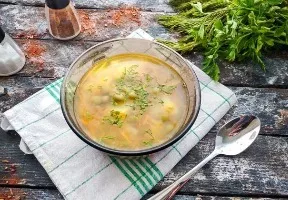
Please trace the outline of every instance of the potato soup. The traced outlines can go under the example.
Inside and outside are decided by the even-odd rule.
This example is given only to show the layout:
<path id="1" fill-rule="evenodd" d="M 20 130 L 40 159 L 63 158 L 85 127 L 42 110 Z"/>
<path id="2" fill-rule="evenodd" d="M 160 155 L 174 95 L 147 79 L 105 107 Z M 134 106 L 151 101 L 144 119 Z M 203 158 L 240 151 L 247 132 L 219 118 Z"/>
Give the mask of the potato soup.
<path id="1" fill-rule="evenodd" d="M 174 137 L 177 132 L 184 122 L 187 114 L 187 89 L 182 79 L 174 69 L 164 62 L 150 56 L 139 54 L 121 54 L 103 60 L 95 64 L 82 78 L 77 87 L 74 99 L 75 116 L 79 125 L 86 134 L 94 141 L 110 148 L 125 150 L 138 150 L 150 148 L 164 143 Z"/>

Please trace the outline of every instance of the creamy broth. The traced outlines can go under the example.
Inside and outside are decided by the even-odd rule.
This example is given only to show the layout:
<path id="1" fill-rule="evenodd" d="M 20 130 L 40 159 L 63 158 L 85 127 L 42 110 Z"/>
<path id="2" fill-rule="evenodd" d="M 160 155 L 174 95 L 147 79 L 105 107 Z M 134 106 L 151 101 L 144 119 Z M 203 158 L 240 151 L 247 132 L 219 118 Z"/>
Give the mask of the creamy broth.
<path id="1" fill-rule="evenodd" d="M 187 111 L 187 90 L 183 81 L 177 72 L 167 64 L 153 57 L 140 54 L 121 54 L 101 61 L 95 64 L 83 77 L 78 85 L 74 99 L 75 114 L 78 124 L 87 135 L 93 140 L 101 144 L 110 148 L 126 150 L 137 150 L 149 148 L 164 143 L 173 137 L 183 123 L 185 119 Z"/>

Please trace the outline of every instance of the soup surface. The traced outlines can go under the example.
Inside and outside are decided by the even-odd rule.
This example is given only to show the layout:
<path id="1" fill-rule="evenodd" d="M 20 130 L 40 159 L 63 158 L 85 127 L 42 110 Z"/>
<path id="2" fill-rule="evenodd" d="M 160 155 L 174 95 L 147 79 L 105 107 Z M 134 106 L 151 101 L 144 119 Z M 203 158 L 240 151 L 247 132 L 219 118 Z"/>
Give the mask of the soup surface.
<path id="1" fill-rule="evenodd" d="M 187 90 L 183 81 L 177 72 L 167 64 L 153 57 L 140 54 L 121 54 L 101 61 L 95 64 L 82 78 L 77 87 L 74 99 L 75 114 L 78 124 L 87 135 L 95 141 L 110 148 L 125 150 L 137 150 L 149 148 L 164 143 L 174 136 L 181 126 L 185 119 L 187 111 Z"/>

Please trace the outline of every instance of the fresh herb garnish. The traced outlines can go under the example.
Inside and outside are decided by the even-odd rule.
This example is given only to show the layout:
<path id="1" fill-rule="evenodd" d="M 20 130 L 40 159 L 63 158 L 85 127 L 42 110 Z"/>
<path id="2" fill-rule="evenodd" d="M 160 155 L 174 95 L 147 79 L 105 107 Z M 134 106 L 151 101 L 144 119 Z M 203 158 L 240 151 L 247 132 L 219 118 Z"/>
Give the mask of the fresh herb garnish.
<path id="1" fill-rule="evenodd" d="M 159 84 L 158 88 L 159 88 L 161 92 L 163 92 L 167 94 L 172 94 L 174 90 L 175 90 L 177 86 L 171 86 L 163 85 Z"/>
<path id="2" fill-rule="evenodd" d="M 127 68 L 125 68 L 125 70 L 122 75 L 117 81 L 116 87 L 118 91 L 118 95 L 122 95 L 124 99 L 124 103 L 128 98 L 133 99 L 134 106 L 129 104 L 134 110 L 137 108 L 140 110 L 140 114 L 142 114 L 146 110 L 149 105 L 149 94 L 144 85 L 139 74 L 136 70 L 138 66 L 136 65 L 132 65 L 131 67 Z"/>
<path id="3" fill-rule="evenodd" d="M 122 127 L 123 123 L 127 116 L 127 115 L 122 113 L 119 111 L 111 110 L 109 116 L 104 116 L 103 121 L 106 122 L 107 122 L 112 125 L 117 125 L 118 127 Z"/>
<path id="4" fill-rule="evenodd" d="M 113 136 L 103 136 L 103 138 L 102 136 L 100 140 L 105 140 L 106 139 L 111 140 L 116 138 Z"/>
<path id="5" fill-rule="evenodd" d="M 153 77 L 148 74 L 145 74 L 145 78 L 148 83 L 152 81 L 153 79 Z"/>
<path id="6" fill-rule="evenodd" d="M 144 132 L 149 135 L 152 139 L 153 141 L 154 139 L 154 137 L 152 133 L 151 129 L 149 129 Z"/>
<path id="7" fill-rule="evenodd" d="M 262 53 L 268 49 L 270 49 L 275 45 L 288 45 L 288 4 L 287 0 L 232 0 L 228 1 L 224 0 L 170 0 L 170 3 L 180 14 L 172 15 L 163 15 L 159 17 L 159 22 L 166 27 L 182 34 L 178 42 L 162 41 L 176 50 L 183 53 L 195 50 L 204 50 L 204 55 L 203 70 L 215 80 L 219 80 L 219 76 L 220 70 L 217 63 L 221 59 L 225 59 L 229 61 L 242 60 L 252 60 L 260 65 L 264 71 L 265 67 L 262 57 Z"/>
<path id="8" fill-rule="evenodd" d="M 100 138 L 100 142 L 102 143 L 108 140 L 113 140 L 116 138 L 113 136 L 111 136 L 107 135 L 109 136 L 104 136 Z"/>
<path id="9" fill-rule="evenodd" d="M 147 141 L 143 141 L 143 144 L 150 147 L 153 145 L 153 141 L 151 140 Z"/>
<path id="10" fill-rule="evenodd" d="M 90 120 L 94 119 L 94 117 L 90 112 L 86 111 L 84 115 L 84 118 L 89 121 Z"/>
<path id="11" fill-rule="evenodd" d="M 163 104 L 163 100 L 162 100 L 157 97 L 157 93 L 161 92 L 167 94 L 172 94 L 177 86 L 172 86 L 160 84 L 153 77 L 148 74 L 141 74 L 136 71 L 139 65 L 133 65 L 129 67 L 125 67 L 123 72 L 119 79 L 116 80 L 116 92 L 112 96 L 112 104 L 115 106 L 119 105 L 123 105 L 131 107 L 134 111 L 139 112 L 134 115 L 143 115 L 148 108 L 148 107 L 158 103 Z M 111 124 L 116 124 L 115 120 L 111 120 L 109 117 Z M 156 88 L 157 92 L 153 92 Z M 175 78 L 172 75 L 171 78 Z M 106 119 L 107 122 L 107 116 Z"/>
<path id="12" fill-rule="evenodd" d="M 136 92 L 137 96 L 134 101 L 135 105 L 139 108 L 140 112 L 140 114 L 143 114 L 145 110 L 146 110 L 149 105 L 149 100 L 148 98 L 149 94 L 143 87 L 142 85 L 141 87 L 140 87 L 136 89 L 135 90 L 135 94 Z"/>
<path id="13" fill-rule="evenodd" d="M 89 85 L 88 87 L 88 91 L 91 93 L 94 87 L 94 85 Z"/>

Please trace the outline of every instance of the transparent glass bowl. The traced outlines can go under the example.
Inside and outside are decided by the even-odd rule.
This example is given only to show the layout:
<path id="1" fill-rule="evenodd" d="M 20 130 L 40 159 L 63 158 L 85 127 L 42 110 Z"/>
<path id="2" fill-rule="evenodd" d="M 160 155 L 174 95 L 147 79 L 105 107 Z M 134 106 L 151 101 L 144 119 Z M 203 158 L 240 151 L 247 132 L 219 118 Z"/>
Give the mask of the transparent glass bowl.
<path id="1" fill-rule="evenodd" d="M 61 105 L 64 116 L 68 124 L 78 137 L 91 146 L 95 148 L 113 155 L 126 156 L 138 156 L 150 154 L 161 150 L 173 144 L 185 135 L 191 127 L 196 119 L 200 106 L 200 90 L 198 80 L 193 70 L 181 55 L 164 45 L 153 41 L 141 39 L 124 38 L 122 39 L 110 40 L 96 45 L 90 48 L 80 55 L 71 65 L 63 81 L 61 91 Z M 98 62 L 103 59 L 113 56 L 127 53 L 135 53 L 144 54 L 155 57 L 167 63 L 177 71 L 187 86 L 188 92 L 188 97 L 186 118 L 178 131 L 173 138 L 157 146 L 141 150 L 123 150 L 115 149 L 104 146 L 89 138 L 80 127 L 77 122 L 74 111 L 74 95 L 78 84 L 84 74 L 92 67 L 94 63 Z"/>

